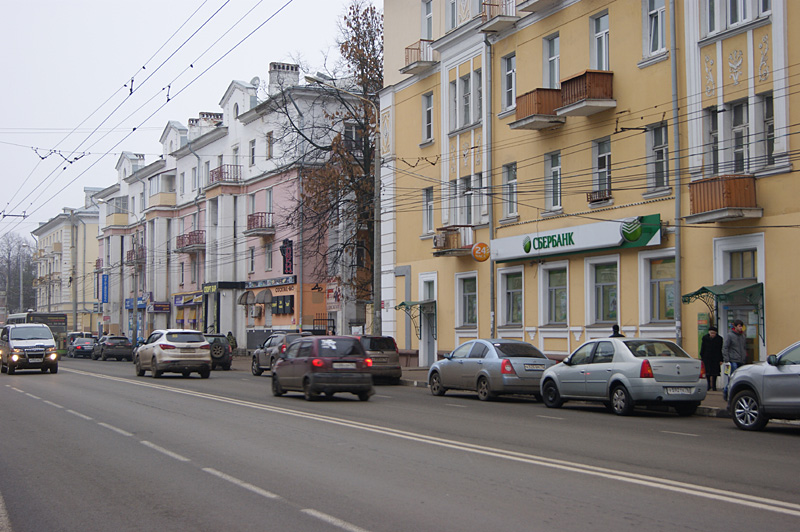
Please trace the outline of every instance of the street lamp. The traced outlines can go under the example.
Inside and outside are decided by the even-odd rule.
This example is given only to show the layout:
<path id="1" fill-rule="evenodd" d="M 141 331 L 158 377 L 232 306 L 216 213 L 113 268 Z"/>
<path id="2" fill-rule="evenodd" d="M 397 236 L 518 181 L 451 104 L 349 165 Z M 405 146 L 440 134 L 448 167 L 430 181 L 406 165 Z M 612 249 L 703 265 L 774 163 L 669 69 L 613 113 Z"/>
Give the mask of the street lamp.
<path id="1" fill-rule="evenodd" d="M 19 276 L 20 288 L 19 297 L 19 312 L 25 312 L 23 298 L 23 280 L 22 257 L 22 248 L 30 249 L 28 244 L 23 243 L 20 247 L 18 254 L 19 258 Z"/>
<path id="2" fill-rule="evenodd" d="M 381 267 L 381 198 L 380 194 L 381 182 L 381 163 L 380 146 L 381 142 L 380 127 L 380 115 L 378 106 L 371 100 L 355 93 L 335 86 L 316 76 L 306 74 L 305 79 L 307 83 L 319 84 L 369 103 L 373 107 L 376 118 L 376 132 L 374 186 L 374 246 L 375 250 L 373 258 L 373 307 L 374 312 L 373 325 L 373 335 L 382 335 L 382 318 L 381 314 L 382 300 L 381 294 L 382 290 Z"/>

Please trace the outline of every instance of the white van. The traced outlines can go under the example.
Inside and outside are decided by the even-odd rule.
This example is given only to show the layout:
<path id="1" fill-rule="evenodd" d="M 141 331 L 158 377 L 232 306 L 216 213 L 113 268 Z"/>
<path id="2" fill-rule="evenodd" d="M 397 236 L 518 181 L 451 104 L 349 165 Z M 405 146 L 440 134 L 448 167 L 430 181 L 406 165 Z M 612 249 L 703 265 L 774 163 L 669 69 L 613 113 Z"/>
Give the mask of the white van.
<path id="1" fill-rule="evenodd" d="M 51 331 L 47 325 L 34 323 L 26 323 L 24 324 L 11 324 L 4 326 L 0 332 L 0 373 L 14 374 L 17 369 L 40 369 L 42 373 L 50 372 L 57 373 L 58 369 L 58 357 L 55 340 Z"/>

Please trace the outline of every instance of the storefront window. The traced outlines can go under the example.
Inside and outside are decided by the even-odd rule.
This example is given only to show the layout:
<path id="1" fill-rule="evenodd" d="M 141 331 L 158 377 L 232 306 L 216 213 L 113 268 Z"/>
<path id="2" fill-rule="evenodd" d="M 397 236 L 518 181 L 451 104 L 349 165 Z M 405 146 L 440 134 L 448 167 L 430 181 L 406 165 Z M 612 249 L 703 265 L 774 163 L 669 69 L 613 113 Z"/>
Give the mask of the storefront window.
<path id="1" fill-rule="evenodd" d="M 522 273 L 513 273 L 505 276 L 506 285 L 505 296 L 505 324 L 522 324 Z"/>
<path id="2" fill-rule="evenodd" d="M 674 320 L 675 300 L 675 258 L 665 258 L 663 259 L 655 259 L 650 261 L 650 288 L 651 310 L 651 321 L 669 321 Z"/>
<path id="3" fill-rule="evenodd" d="M 477 299 L 476 280 L 475 276 L 470 278 L 465 278 L 461 280 L 462 302 L 462 321 L 461 325 L 473 325 L 477 324 Z"/>
<path id="4" fill-rule="evenodd" d="M 616 322 L 618 309 L 617 290 L 617 264 L 600 264 L 595 266 L 595 318 L 597 322 Z"/>
<path id="5" fill-rule="evenodd" d="M 559 324 L 566 323 L 567 319 L 567 282 L 566 269 L 548 270 L 548 322 L 552 324 Z"/>
<path id="6" fill-rule="evenodd" d="M 757 279 L 756 260 L 756 250 L 748 250 L 746 251 L 736 251 L 730 253 L 730 279 Z"/>

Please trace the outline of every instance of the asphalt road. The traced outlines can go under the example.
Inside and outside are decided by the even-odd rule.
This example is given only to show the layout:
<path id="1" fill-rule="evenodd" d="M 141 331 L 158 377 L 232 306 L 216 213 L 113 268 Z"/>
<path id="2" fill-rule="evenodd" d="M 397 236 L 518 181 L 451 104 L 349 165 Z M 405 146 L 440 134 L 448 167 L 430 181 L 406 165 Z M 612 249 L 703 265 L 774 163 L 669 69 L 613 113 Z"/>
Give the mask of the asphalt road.
<path id="1" fill-rule="evenodd" d="M 132 363 L 63 359 L 59 374 L 21 373 L 0 378 L 0 532 L 140 530 L 178 531 L 231 530 L 355 531 L 544 530 L 796 530 L 800 524 L 800 492 L 796 454 L 800 427 L 772 423 L 762 434 L 738 431 L 730 420 L 644 411 L 626 419 L 606 413 L 603 407 L 572 405 L 554 411 L 528 399 L 509 398 L 483 403 L 470 393 L 433 397 L 425 388 L 380 385 L 369 403 L 347 394 L 308 404 L 299 394 L 271 397 L 268 374 L 255 378 L 247 370 L 215 371 L 209 380 L 168 375 L 160 379 L 135 378 Z"/>

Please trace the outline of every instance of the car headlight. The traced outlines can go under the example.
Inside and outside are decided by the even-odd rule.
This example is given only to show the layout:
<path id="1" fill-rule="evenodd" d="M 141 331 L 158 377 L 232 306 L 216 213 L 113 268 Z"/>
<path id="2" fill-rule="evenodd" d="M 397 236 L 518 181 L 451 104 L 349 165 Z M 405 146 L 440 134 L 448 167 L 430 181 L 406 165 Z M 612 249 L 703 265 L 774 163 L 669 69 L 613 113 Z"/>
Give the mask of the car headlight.
<path id="1" fill-rule="evenodd" d="M 48 355 L 51 360 L 56 360 L 58 355 L 56 355 L 58 354 L 54 352 Z"/>
<path id="2" fill-rule="evenodd" d="M 46 349 L 46 353 L 49 354 L 56 354 L 57 352 L 56 348 L 54 347 L 50 347 Z"/>
<path id="3" fill-rule="evenodd" d="M 19 360 L 19 356 L 17 354 L 13 354 L 11 357 L 11 359 L 13 362 L 17 362 Z"/>

